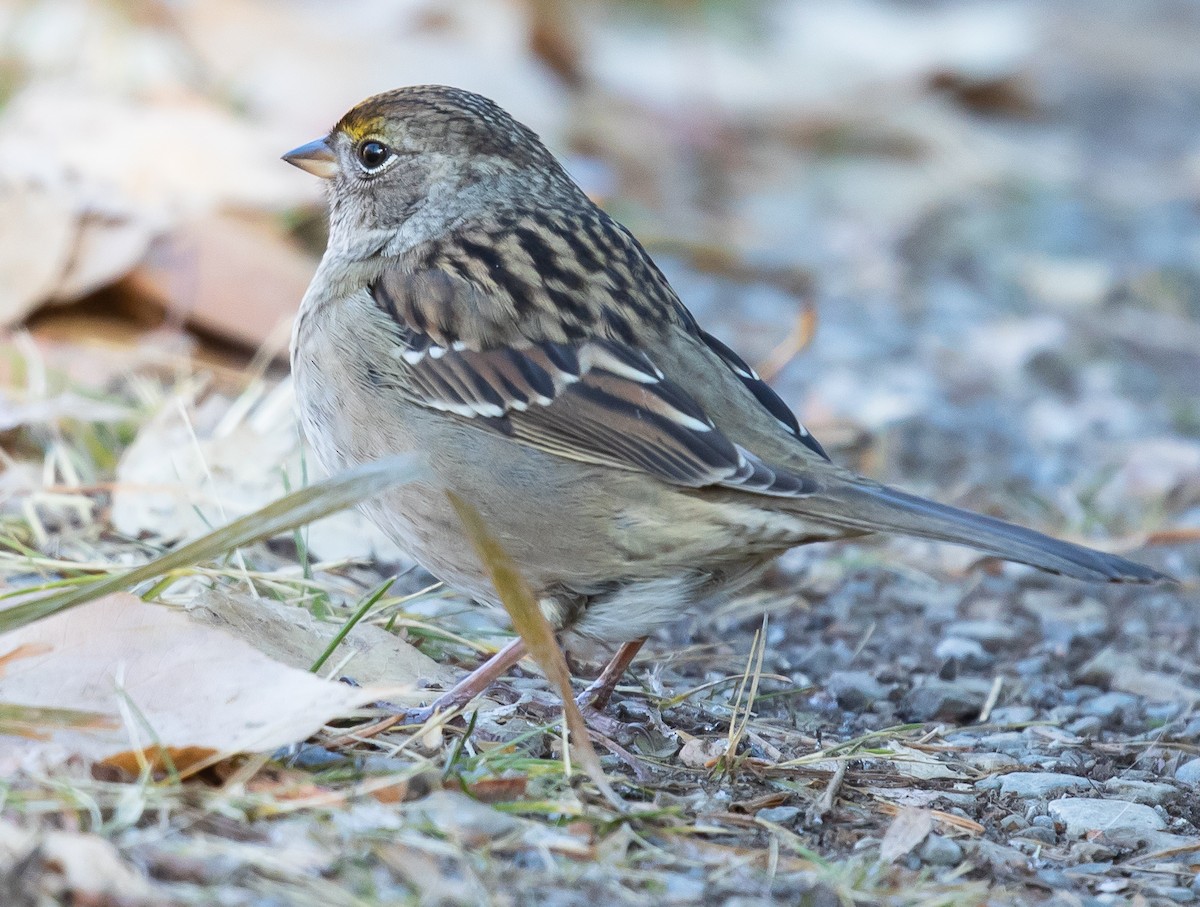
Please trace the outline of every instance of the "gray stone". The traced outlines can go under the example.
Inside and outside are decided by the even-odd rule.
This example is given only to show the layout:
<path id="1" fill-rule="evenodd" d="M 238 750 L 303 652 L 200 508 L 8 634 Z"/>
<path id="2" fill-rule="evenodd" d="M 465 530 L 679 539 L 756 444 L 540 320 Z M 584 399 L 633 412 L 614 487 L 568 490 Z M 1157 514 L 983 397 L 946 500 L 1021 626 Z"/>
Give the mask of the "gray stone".
<path id="1" fill-rule="evenodd" d="M 1035 719 L 1036 713 L 1032 707 L 1021 705 L 994 708 L 987 723 L 994 725 L 1011 725 L 1027 723 Z"/>
<path id="2" fill-rule="evenodd" d="M 1082 738 L 1092 738 L 1098 736 L 1103 726 L 1103 720 L 1097 716 L 1091 715 L 1079 718 L 1067 725 L 1066 730 L 1075 735 Z"/>
<path id="3" fill-rule="evenodd" d="M 777 824 L 784 825 L 788 824 L 794 821 L 801 812 L 800 807 L 790 806 L 779 806 L 777 807 L 761 809 L 755 814 L 757 818 Z"/>
<path id="4" fill-rule="evenodd" d="M 1200 785 L 1200 757 L 1184 763 L 1177 768 L 1175 774 L 1175 778 L 1182 783 L 1193 785 Z"/>
<path id="5" fill-rule="evenodd" d="M 1019 731 L 1006 731 L 983 736 L 977 739 L 977 745 L 1002 753 L 1014 755 L 1019 761 L 1021 757 L 1027 755 L 1029 743 L 1026 737 Z"/>
<path id="6" fill-rule="evenodd" d="M 1166 886 L 1156 888 L 1156 893 L 1160 896 L 1165 897 L 1178 903 L 1194 903 L 1197 899 L 1197 895 L 1193 889 L 1176 886 Z"/>
<path id="7" fill-rule="evenodd" d="M 1013 832 L 1028 827 L 1028 822 L 1021 816 L 1015 813 L 1007 816 L 1000 820 L 1000 825 L 1001 829 L 1007 832 Z"/>
<path id="8" fill-rule="evenodd" d="M 990 643 L 992 648 L 1004 643 L 1011 642 L 1018 638 L 1019 632 L 1016 628 L 1005 622 L 997 620 L 964 620 L 951 623 L 946 628 L 947 635 L 961 637 L 978 641 L 986 646 Z"/>
<path id="9" fill-rule="evenodd" d="M 1013 757 L 1006 754 L 993 752 L 980 752 L 976 753 L 963 754 L 962 760 L 976 770 L 981 772 L 992 773 L 1011 768 L 1015 768 L 1019 765 Z"/>
<path id="10" fill-rule="evenodd" d="M 974 668 L 981 668 L 990 665 L 994 660 L 977 640 L 962 637 L 952 636 L 939 641 L 934 653 L 937 658 L 945 660 L 954 659 L 964 665 Z"/>
<path id="11" fill-rule="evenodd" d="M 906 694 L 901 703 L 901 713 L 914 721 L 955 720 L 977 716 L 990 689 L 990 683 L 977 678 L 960 678 L 954 681 L 948 681 L 929 679 Z"/>
<path id="12" fill-rule="evenodd" d="M 1057 835 L 1053 829 L 1046 828 L 1038 826 L 1031 826 L 1017 833 L 1013 838 L 1013 842 L 1024 840 L 1033 840 L 1045 845 L 1054 846 L 1057 842 Z"/>
<path id="13" fill-rule="evenodd" d="M 918 852 L 921 859 L 924 863 L 937 866 L 956 866 L 962 862 L 964 856 L 962 847 L 954 841 L 937 834 L 930 834 L 920 847 Z"/>
<path id="14" fill-rule="evenodd" d="M 1151 782 L 1114 777 L 1108 780 L 1104 786 L 1105 791 L 1119 798 L 1153 806 L 1163 803 L 1177 794 L 1177 790 L 1174 786 L 1164 783 Z"/>
<path id="15" fill-rule="evenodd" d="M 1000 791 L 1002 795 L 1010 794 L 1025 798 L 1044 797 L 1067 791 L 1084 789 L 1090 786 L 1088 779 L 1062 773 L 1048 772 L 1012 772 L 1001 777 Z"/>
<path id="16" fill-rule="evenodd" d="M 1133 835 L 1149 833 L 1165 829 L 1166 822 L 1152 807 L 1123 800 L 1109 800 L 1074 798 L 1065 798 L 1048 803 L 1049 813 L 1066 826 L 1066 834 L 1070 837 L 1080 837 L 1090 831 L 1101 831 L 1108 835 Z"/>
<path id="17" fill-rule="evenodd" d="M 1113 691 L 1101 694 L 1081 704 L 1080 709 L 1084 714 L 1097 716 L 1102 719 L 1110 719 L 1120 714 L 1135 711 L 1138 707 L 1139 699 L 1131 694 Z"/>
<path id="18" fill-rule="evenodd" d="M 865 671 L 836 671 L 830 674 L 824 686 L 835 698 L 841 708 L 851 711 L 861 711 L 870 705 L 873 701 L 888 698 L 889 688 L 878 682 L 873 675 Z"/>
<path id="19" fill-rule="evenodd" d="M 1108 611 L 1102 604 L 1094 599 L 1088 598 L 1076 605 L 1068 605 L 1060 592 L 1031 591 L 1027 593 L 1023 604 L 1026 610 L 1037 615 L 1041 623 L 1044 638 L 1050 642 L 1066 648 L 1074 639 L 1093 637 L 1104 633 L 1108 627 Z"/>

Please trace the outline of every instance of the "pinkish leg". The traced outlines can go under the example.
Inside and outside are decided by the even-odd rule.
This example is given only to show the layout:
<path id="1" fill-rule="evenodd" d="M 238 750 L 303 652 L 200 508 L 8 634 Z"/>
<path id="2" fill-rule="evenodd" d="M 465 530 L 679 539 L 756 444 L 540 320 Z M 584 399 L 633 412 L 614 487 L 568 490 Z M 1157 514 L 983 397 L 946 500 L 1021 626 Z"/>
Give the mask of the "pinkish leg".
<path id="1" fill-rule="evenodd" d="M 622 644 L 600 674 L 575 700 L 582 710 L 590 709 L 600 711 L 604 709 L 616 686 L 647 639 L 643 638 Z"/>
<path id="2" fill-rule="evenodd" d="M 410 720 L 422 720 L 435 713 L 460 708 L 485 691 L 488 687 L 522 659 L 527 651 L 524 641 L 520 637 L 516 637 L 472 672 L 447 691 L 442 694 L 428 707 L 410 712 Z"/>

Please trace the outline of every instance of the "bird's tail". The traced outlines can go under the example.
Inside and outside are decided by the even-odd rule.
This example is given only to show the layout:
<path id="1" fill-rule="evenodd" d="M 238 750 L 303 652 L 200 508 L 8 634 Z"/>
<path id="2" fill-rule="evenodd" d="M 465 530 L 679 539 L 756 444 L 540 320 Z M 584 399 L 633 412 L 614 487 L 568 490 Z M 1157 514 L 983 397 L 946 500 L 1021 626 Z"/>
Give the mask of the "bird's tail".
<path id="1" fill-rule="evenodd" d="M 1121 557 L 1060 540 L 998 519 L 938 503 L 889 487 L 867 482 L 844 481 L 803 499 L 805 514 L 842 527 L 867 532 L 886 532 L 961 544 L 1000 558 L 1029 565 L 1050 572 L 1092 581 L 1147 583 L 1171 579 L 1154 569 Z"/>

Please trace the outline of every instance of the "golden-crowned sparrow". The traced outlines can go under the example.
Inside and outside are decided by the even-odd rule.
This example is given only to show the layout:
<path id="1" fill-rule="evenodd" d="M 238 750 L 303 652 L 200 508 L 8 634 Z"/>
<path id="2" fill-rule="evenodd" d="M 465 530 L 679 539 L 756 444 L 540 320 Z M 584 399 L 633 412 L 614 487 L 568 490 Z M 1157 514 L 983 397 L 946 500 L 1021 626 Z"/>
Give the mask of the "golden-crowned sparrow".
<path id="1" fill-rule="evenodd" d="M 330 471 L 404 450 L 426 452 L 434 478 L 397 489 L 366 505 L 367 514 L 430 572 L 479 601 L 493 601 L 496 595 L 444 491 L 449 489 L 473 505 L 523 573 L 556 627 L 623 646 L 604 678 L 610 687 L 643 638 L 712 593 L 727 589 L 791 546 L 884 531 L 963 544 L 998 557 L 1090 581 L 1151 582 L 1163 576 L 1146 566 L 883 486 L 834 464 L 783 402 L 734 351 L 701 328 L 636 239 L 586 197 L 534 133 L 484 97 L 447 87 L 406 87 L 370 98 L 346 114 L 326 137 L 291 151 L 283 159 L 328 181 L 330 241 L 295 321 L 291 362 L 304 430 L 322 464 Z M 439 704 L 459 703 L 521 656 L 516 642 Z"/>

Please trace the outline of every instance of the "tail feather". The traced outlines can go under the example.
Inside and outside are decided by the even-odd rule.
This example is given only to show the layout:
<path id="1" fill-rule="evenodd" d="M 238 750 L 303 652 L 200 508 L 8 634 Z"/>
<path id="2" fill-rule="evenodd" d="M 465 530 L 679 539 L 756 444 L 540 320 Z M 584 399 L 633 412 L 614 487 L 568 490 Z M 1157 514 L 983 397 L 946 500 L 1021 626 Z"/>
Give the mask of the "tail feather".
<path id="1" fill-rule="evenodd" d="M 881 485 L 846 482 L 805 500 L 806 510 L 842 527 L 875 532 L 887 532 L 961 544 L 1000 558 L 1029 565 L 1050 572 L 1093 581 L 1144 583 L 1171 580 L 1168 576 L 1142 564 L 1065 541 L 991 517 L 942 504 Z"/>

